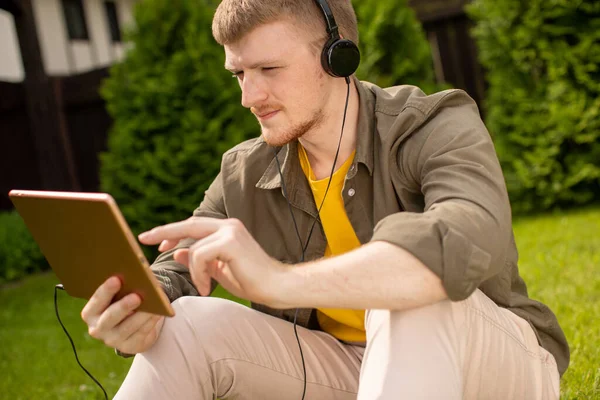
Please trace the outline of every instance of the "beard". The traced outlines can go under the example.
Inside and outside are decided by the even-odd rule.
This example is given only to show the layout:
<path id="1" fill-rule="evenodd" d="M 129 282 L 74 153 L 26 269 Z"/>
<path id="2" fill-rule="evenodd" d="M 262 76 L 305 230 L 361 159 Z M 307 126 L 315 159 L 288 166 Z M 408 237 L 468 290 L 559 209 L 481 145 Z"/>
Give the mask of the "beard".
<path id="1" fill-rule="evenodd" d="M 274 128 L 267 129 L 261 127 L 262 134 L 265 141 L 269 146 L 280 147 L 291 142 L 299 139 L 311 130 L 318 128 L 323 122 L 325 118 L 324 114 L 322 110 L 318 110 L 313 113 L 311 117 L 290 127 L 280 129 Z"/>

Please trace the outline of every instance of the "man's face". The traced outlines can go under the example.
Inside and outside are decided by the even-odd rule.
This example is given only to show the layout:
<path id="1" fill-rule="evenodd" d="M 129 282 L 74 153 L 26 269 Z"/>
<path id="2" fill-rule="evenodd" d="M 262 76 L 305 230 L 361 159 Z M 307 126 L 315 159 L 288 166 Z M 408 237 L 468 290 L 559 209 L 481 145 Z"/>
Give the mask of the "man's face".
<path id="1" fill-rule="evenodd" d="M 264 139 L 269 145 L 280 146 L 299 138 L 322 124 L 327 117 L 327 105 L 331 81 L 323 70 L 320 64 L 320 55 L 310 48 L 310 43 L 315 37 L 302 32 L 290 22 L 282 21 L 259 26 L 236 43 L 225 46 L 226 61 L 225 67 L 236 75 L 242 91 L 242 105 L 250 109 L 259 121 Z"/>

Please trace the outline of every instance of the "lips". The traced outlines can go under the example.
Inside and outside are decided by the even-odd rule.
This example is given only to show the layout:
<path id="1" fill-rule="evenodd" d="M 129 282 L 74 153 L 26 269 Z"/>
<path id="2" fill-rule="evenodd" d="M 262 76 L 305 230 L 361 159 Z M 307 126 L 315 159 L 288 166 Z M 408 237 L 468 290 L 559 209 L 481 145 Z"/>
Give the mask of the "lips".
<path id="1" fill-rule="evenodd" d="M 271 111 L 256 113 L 254 114 L 260 119 L 267 119 L 275 115 L 279 110 L 271 110 Z"/>

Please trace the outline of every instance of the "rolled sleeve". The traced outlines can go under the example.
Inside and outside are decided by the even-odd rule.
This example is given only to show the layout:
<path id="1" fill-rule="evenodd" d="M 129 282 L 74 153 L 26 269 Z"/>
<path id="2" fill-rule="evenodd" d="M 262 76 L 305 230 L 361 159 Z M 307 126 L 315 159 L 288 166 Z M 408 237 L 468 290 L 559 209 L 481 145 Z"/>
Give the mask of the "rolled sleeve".
<path id="1" fill-rule="evenodd" d="M 424 212 L 401 212 L 387 216 L 376 225 L 372 239 L 392 243 L 410 252 L 422 262 L 440 278 L 449 298 L 454 301 L 466 299 L 483 282 L 502 270 L 511 236 L 511 212 L 503 176 L 492 141 L 472 100 L 463 92 L 453 92 L 433 115 L 399 147 L 397 155 L 397 168 L 394 186 L 420 190 L 424 198 Z"/>

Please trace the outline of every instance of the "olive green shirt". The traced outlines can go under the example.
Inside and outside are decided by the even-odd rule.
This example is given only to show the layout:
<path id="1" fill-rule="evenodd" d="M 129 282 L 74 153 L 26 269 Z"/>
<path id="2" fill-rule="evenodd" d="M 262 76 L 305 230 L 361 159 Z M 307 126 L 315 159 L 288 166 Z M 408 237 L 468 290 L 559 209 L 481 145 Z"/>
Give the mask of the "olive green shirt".
<path id="1" fill-rule="evenodd" d="M 463 90 L 450 90 L 427 96 L 416 87 L 404 86 L 382 89 L 370 83 L 355 81 L 360 99 L 356 155 L 346 177 L 342 195 L 348 217 L 361 243 L 385 241 L 407 250 L 420 260 L 440 278 L 451 301 L 463 300 L 479 288 L 499 306 L 508 309 L 528 321 L 534 329 L 540 344 L 555 356 L 561 376 L 569 364 L 569 347 L 555 316 L 545 305 L 528 298 L 526 286 L 519 274 L 517 264 L 518 255 L 512 230 L 511 210 L 503 176 L 492 141 L 474 102 Z M 268 254 L 285 263 L 294 264 L 300 261 L 301 249 L 282 187 L 273 149 L 261 137 L 244 142 L 224 154 L 220 172 L 205 194 L 204 200 L 194 212 L 195 216 L 239 219 Z M 298 160 L 297 141 L 276 149 L 292 208 L 301 237 L 305 241 L 317 212 L 312 193 Z M 171 301 L 185 295 L 198 295 L 187 269 L 174 261 L 171 250 L 160 255 L 152 266 Z M 318 222 L 306 250 L 306 260 L 318 259 L 324 255 L 327 240 Z M 300 309 L 298 317 L 299 325 L 318 330 L 314 309 Z M 289 321 L 293 320 L 295 310 L 279 310 L 252 303 L 252 308 Z M 189 246 L 192 240 L 183 240 L 177 248 Z"/>

